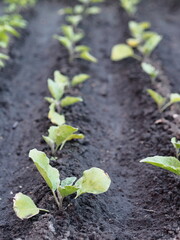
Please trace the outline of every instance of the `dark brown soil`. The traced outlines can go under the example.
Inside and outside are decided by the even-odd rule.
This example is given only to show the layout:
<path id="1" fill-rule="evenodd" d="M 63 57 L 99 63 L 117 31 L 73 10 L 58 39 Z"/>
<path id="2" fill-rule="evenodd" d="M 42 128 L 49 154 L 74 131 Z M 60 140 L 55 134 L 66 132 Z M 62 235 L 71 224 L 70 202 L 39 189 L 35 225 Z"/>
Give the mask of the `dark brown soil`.
<path id="1" fill-rule="evenodd" d="M 99 60 L 99 64 L 92 64 L 77 60 L 74 65 L 69 65 L 67 52 L 56 41 L 52 39 L 52 35 L 59 32 L 59 27 L 64 21 L 62 17 L 57 14 L 58 9 L 67 5 L 66 1 L 40 1 L 36 8 L 29 15 L 29 25 L 22 38 L 15 41 L 11 50 L 11 60 L 0 74 L 0 141 L 1 145 L 0 156 L 1 161 L 0 176 L 1 215 L 0 224 L 0 240 L 40 240 L 44 239 L 53 240 L 71 239 L 76 240 L 86 239 L 91 240 L 161 240 L 180 239 L 179 219 L 180 209 L 180 179 L 171 173 L 146 165 L 140 164 L 139 160 L 144 157 L 157 154 L 164 155 L 173 155 L 173 150 L 170 143 L 170 139 L 173 135 L 167 125 L 155 124 L 156 120 L 162 117 L 158 112 L 155 105 L 146 94 L 146 88 L 151 86 L 149 79 L 141 70 L 139 64 L 135 61 L 130 59 L 117 63 L 112 63 L 109 58 L 112 46 L 117 43 L 122 42 L 128 37 L 127 23 L 129 19 L 119 6 L 119 1 L 109 1 L 102 5 L 102 13 L 84 21 L 82 28 L 86 30 L 87 35 L 83 42 L 91 47 L 93 53 Z M 40 136 L 46 133 L 50 124 L 47 119 L 48 105 L 43 99 L 48 93 L 46 82 L 56 68 L 71 76 L 81 72 L 88 73 L 93 77 L 81 87 L 71 92 L 84 97 L 84 103 L 65 109 L 66 118 L 68 123 L 79 128 L 86 136 L 85 140 L 67 143 L 54 164 L 61 172 L 62 178 L 74 175 L 79 177 L 84 170 L 93 166 L 100 167 L 109 173 L 112 180 L 111 188 L 107 193 L 95 196 L 86 194 L 74 201 L 73 196 L 66 199 L 64 203 L 64 210 L 58 211 L 48 188 L 27 156 L 30 149 L 35 148 L 51 153 Z M 172 87 L 170 91 L 180 91 L 179 68 L 180 51 L 179 44 L 180 1 L 175 0 L 146 0 L 141 5 L 135 19 L 151 21 L 153 29 L 163 35 L 164 39 L 153 56 L 154 61 L 163 66 L 164 75 Z M 50 214 L 41 214 L 23 222 L 17 218 L 12 209 L 12 200 L 15 193 L 20 191 L 30 195 L 39 207 L 50 209 Z M 167 113 L 166 118 L 171 119 Z"/>

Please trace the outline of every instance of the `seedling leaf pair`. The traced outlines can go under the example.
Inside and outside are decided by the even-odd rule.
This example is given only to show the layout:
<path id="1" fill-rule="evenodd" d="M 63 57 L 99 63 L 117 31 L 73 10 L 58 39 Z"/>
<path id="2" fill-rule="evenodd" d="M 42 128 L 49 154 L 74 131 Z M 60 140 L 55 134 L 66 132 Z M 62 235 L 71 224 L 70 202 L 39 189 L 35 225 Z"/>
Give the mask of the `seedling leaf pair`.
<path id="1" fill-rule="evenodd" d="M 127 39 L 127 44 L 119 44 L 115 45 L 112 49 L 111 56 L 111 60 L 113 61 L 117 61 L 122 60 L 126 58 L 132 57 L 138 60 L 142 61 L 142 55 L 141 57 L 142 54 L 144 58 L 150 55 L 157 46 L 162 39 L 162 37 L 158 34 L 154 32 L 149 31 L 145 31 L 150 27 L 150 23 L 146 22 L 142 22 L 138 23 L 134 21 L 130 21 L 129 24 L 129 29 L 131 33 L 132 37 L 132 38 Z M 140 55 L 135 54 L 135 52 L 133 48 L 136 48 L 140 54 Z"/>
<path id="2" fill-rule="evenodd" d="M 48 131 L 49 135 L 47 136 L 43 136 L 43 138 L 50 147 L 52 151 L 53 155 L 60 147 L 60 151 L 62 149 L 66 142 L 75 139 L 83 139 L 84 137 L 84 135 L 82 134 L 76 134 L 76 133 L 78 130 L 78 128 L 75 128 L 71 126 L 67 125 L 64 124 L 64 125 L 56 127 L 55 126 L 51 126 Z"/>
<path id="3" fill-rule="evenodd" d="M 49 159 L 47 158 L 46 154 L 36 149 L 30 150 L 29 156 L 35 164 L 39 172 L 51 190 L 58 206 L 58 207 L 62 207 L 62 202 L 65 197 L 74 193 L 77 192 L 76 198 L 80 196 L 81 194 L 85 193 L 100 194 L 105 192 L 110 188 L 111 181 L 107 173 L 105 173 L 102 169 L 98 168 L 91 168 L 83 172 L 83 176 L 76 182 L 76 177 L 69 177 L 65 179 L 60 182 L 60 175 L 59 171 L 55 168 L 51 167 L 49 163 Z M 14 202 L 14 210 L 17 216 L 22 219 L 27 219 L 38 214 L 40 210 L 49 212 L 48 210 L 42 209 L 37 207 L 31 198 L 21 193 L 17 193 L 15 197 Z"/>
<path id="4" fill-rule="evenodd" d="M 148 89 L 147 91 L 152 98 L 156 103 L 157 104 L 160 111 L 162 112 L 168 108 L 170 106 L 175 103 L 179 103 L 180 101 L 180 94 L 176 93 L 174 93 L 170 94 L 169 98 L 166 98 L 162 96 L 158 93 L 155 91 L 151 89 Z"/>

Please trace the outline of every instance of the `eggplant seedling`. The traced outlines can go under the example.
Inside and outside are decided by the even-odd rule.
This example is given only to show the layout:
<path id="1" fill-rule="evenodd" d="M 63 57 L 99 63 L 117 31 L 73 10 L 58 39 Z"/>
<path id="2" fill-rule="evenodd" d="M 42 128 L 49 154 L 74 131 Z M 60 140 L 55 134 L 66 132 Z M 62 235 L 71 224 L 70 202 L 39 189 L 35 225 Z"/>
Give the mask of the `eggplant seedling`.
<path id="1" fill-rule="evenodd" d="M 180 141 L 177 141 L 176 138 L 172 138 L 171 141 L 171 142 L 176 150 L 176 157 L 168 156 L 155 156 L 146 158 L 140 161 L 141 162 L 145 163 L 149 163 L 150 164 L 167 170 L 176 174 L 176 175 L 180 175 L 180 162 L 178 158 L 179 158 L 180 154 L 179 152 L 180 148 Z"/>
<path id="2" fill-rule="evenodd" d="M 69 177 L 63 180 L 60 180 L 60 174 L 58 170 L 50 165 L 50 161 L 44 152 L 39 151 L 36 149 L 34 149 L 29 152 L 29 156 L 33 161 L 37 169 L 45 181 L 52 192 L 53 195 L 58 208 L 62 208 L 62 205 L 64 198 L 72 194 L 76 193 L 76 198 L 85 193 L 98 194 L 104 193 L 110 188 L 111 180 L 107 173 L 105 173 L 102 169 L 94 167 L 84 171 L 82 177 L 76 181 L 77 177 Z M 14 200 L 14 209 L 17 216 L 22 219 L 26 219 L 38 214 L 39 210 L 46 211 L 46 210 L 37 208 L 33 201 L 27 196 L 21 194 L 23 193 L 18 193 Z"/>
<path id="3" fill-rule="evenodd" d="M 160 112 L 163 112 L 164 111 L 173 104 L 178 103 L 180 103 L 180 94 L 176 93 L 172 93 L 168 96 L 170 97 L 164 97 L 155 91 L 151 89 L 147 89 L 147 91 L 151 97 L 155 102 L 157 105 Z"/>
<path id="4" fill-rule="evenodd" d="M 74 31 L 73 26 L 69 25 L 65 25 L 61 28 L 63 35 L 64 36 L 55 35 L 54 38 L 60 42 L 68 51 L 69 55 L 69 61 L 72 62 L 77 58 L 83 59 L 88 61 L 96 63 L 97 61 L 97 59 L 90 54 L 90 48 L 84 45 L 77 45 L 78 42 L 84 38 L 84 34 L 82 30 L 78 30 L 77 32 Z"/>
<path id="5" fill-rule="evenodd" d="M 137 6 L 140 2 L 142 0 L 120 0 L 120 5 L 121 3 L 122 8 L 124 8 L 124 9 L 129 15 L 133 15 L 135 14 L 137 10 Z"/>
<path id="6" fill-rule="evenodd" d="M 60 147 L 60 149 L 61 151 L 63 147 L 67 141 L 70 141 L 74 139 L 83 139 L 84 137 L 84 135 L 82 134 L 77 134 L 78 128 L 75 128 L 69 125 L 64 125 L 66 124 L 59 126 L 51 126 L 48 131 L 49 135 L 47 136 L 43 136 L 43 138 L 45 141 L 49 146 L 51 148 L 52 154 L 55 154 Z"/>
<path id="7" fill-rule="evenodd" d="M 118 61 L 131 57 L 136 59 L 140 61 L 149 57 L 154 50 L 158 45 L 162 39 L 162 38 L 163 37 L 156 33 L 151 31 L 147 31 L 150 27 L 151 26 L 149 22 L 142 22 L 138 23 L 134 21 L 130 21 L 129 24 L 129 28 L 132 38 L 127 39 L 127 44 L 119 44 L 115 45 L 112 49 L 111 56 L 111 60 L 114 61 Z M 138 53 L 140 54 L 136 54 L 136 50 Z"/>
<path id="8" fill-rule="evenodd" d="M 61 108 L 72 105 L 78 102 L 82 102 L 84 100 L 80 97 L 77 97 L 67 96 L 63 98 L 64 92 L 66 87 L 70 86 L 69 78 L 58 71 L 55 71 L 54 74 L 54 80 L 50 79 L 48 79 L 48 88 L 50 92 L 52 97 L 47 97 L 44 99 L 50 103 L 48 118 L 52 121 L 50 122 L 54 123 L 58 125 L 61 125 L 66 122 L 63 115 L 60 115 L 61 109 Z M 76 78 L 78 76 L 77 74 Z M 88 76 L 87 74 L 86 78 Z M 84 78 L 85 80 L 85 75 Z M 56 111 L 57 109 L 57 113 Z"/>

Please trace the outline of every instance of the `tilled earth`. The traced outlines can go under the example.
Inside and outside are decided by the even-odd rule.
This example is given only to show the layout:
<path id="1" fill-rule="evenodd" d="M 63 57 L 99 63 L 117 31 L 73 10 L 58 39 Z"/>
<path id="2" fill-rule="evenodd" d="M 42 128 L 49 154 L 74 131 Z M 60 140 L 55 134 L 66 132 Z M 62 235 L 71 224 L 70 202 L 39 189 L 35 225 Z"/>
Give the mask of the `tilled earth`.
<path id="1" fill-rule="evenodd" d="M 72 1 L 39 1 L 35 9 L 26 14 L 29 21 L 28 28 L 22 32 L 22 39 L 14 40 L 10 50 L 11 60 L 1 72 L 0 77 L 0 159 L 1 163 L 0 174 L 1 217 L 0 222 L 0 240 L 40 240 L 44 239 L 57 240 L 68 239 L 79 240 L 83 239 L 100 240 L 176 240 L 180 239 L 179 219 L 180 209 L 180 179 L 172 174 L 157 168 L 138 163 L 144 157 L 157 154 L 162 155 L 174 155 L 169 139 L 175 134 L 168 124 L 156 124 L 156 120 L 165 117 L 169 120 L 174 121 L 168 112 L 162 116 L 158 113 L 155 105 L 146 94 L 146 87 L 152 87 L 149 79 L 141 70 L 139 63 L 130 59 L 113 64 L 110 59 L 110 53 L 113 45 L 124 41 L 128 36 L 128 24 L 129 19 L 124 11 L 119 7 L 119 1 L 110 0 L 102 4 L 102 13 L 87 19 L 83 23 L 82 27 L 86 32 L 86 36 L 82 43 L 88 45 L 92 48 L 92 52 L 99 60 L 98 64 L 87 63 L 78 59 L 72 66 L 68 62 L 68 57 L 67 53 L 52 36 L 59 32 L 60 25 L 64 23 L 63 17 L 57 14 L 57 10 L 68 5 Z M 58 154 L 58 160 L 52 164 L 61 171 L 62 178 L 74 175 L 80 177 L 83 171 L 93 166 L 99 167 L 107 171 L 112 180 L 111 188 L 107 193 L 95 196 L 86 194 L 74 200 L 74 196 L 66 198 L 63 211 L 58 211 L 49 190 L 39 175 L 28 155 L 30 149 L 35 148 L 45 151 L 49 155 L 51 154 L 41 136 L 47 133 L 50 123 L 47 118 L 48 105 L 43 98 L 48 95 L 47 78 L 52 76 L 54 70 L 59 70 L 63 73 L 72 76 L 79 73 L 88 73 L 92 77 L 83 86 L 69 91 L 73 95 L 81 95 L 85 101 L 64 110 L 68 124 L 79 128 L 87 137 L 82 141 L 67 142 L 62 152 Z M 180 51 L 179 44 L 180 2 L 176 0 L 146 0 L 141 3 L 135 19 L 141 21 L 146 20 L 152 22 L 152 29 L 163 35 L 164 38 L 152 57 L 164 74 L 159 80 L 165 79 L 165 88 L 169 91 L 180 92 L 179 67 Z M 20 191 L 31 196 L 38 206 L 49 209 L 50 213 L 46 214 L 42 213 L 28 220 L 22 221 L 17 218 L 12 209 L 12 200 L 15 193 Z"/>

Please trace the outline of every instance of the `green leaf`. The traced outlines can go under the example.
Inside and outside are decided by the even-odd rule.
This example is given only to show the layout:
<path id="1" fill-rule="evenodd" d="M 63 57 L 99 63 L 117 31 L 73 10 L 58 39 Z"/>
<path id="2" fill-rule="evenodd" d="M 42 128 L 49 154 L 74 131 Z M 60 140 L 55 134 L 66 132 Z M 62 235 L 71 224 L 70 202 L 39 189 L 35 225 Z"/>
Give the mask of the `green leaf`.
<path id="1" fill-rule="evenodd" d="M 91 75 L 84 74 L 80 74 L 75 76 L 74 76 L 71 83 L 73 87 L 74 86 L 75 86 L 84 82 L 91 77 L 89 76 Z"/>
<path id="2" fill-rule="evenodd" d="M 79 187 L 73 186 L 69 186 L 61 187 L 61 185 L 58 189 L 58 190 L 60 193 L 60 194 L 63 198 L 72 194 L 76 192 L 77 192 L 78 188 Z"/>
<path id="3" fill-rule="evenodd" d="M 9 56 L 5 54 L 0 53 L 0 59 L 7 60 L 9 59 Z"/>
<path id="4" fill-rule="evenodd" d="M 122 60 L 129 57 L 133 57 L 134 55 L 134 50 L 129 46 L 125 44 L 117 44 L 119 45 L 115 45 L 112 49 L 111 58 L 112 61 L 117 61 Z"/>
<path id="5" fill-rule="evenodd" d="M 32 217 L 38 214 L 40 209 L 36 206 L 32 199 L 26 195 L 24 195 L 24 194 L 20 192 L 16 194 L 13 201 L 13 208 L 17 216 L 18 217 L 23 220 L 23 219 L 27 219 Z"/>
<path id="6" fill-rule="evenodd" d="M 60 176 L 59 171 L 55 168 L 54 168 L 48 163 L 50 162 L 49 159 L 44 152 L 39 151 L 36 149 L 34 149 L 29 152 L 29 156 L 33 161 L 41 175 L 44 179 L 47 184 L 52 191 L 55 191 L 58 187 L 60 184 Z"/>
<path id="7" fill-rule="evenodd" d="M 67 141 L 68 139 L 68 141 L 76 139 L 84 139 L 85 136 L 82 134 L 73 134 L 69 137 L 68 137 Z"/>
<path id="8" fill-rule="evenodd" d="M 148 74 L 152 79 L 155 79 L 158 75 L 159 72 L 158 71 L 155 67 L 150 64 L 143 62 L 142 62 L 141 66 L 144 72 Z"/>
<path id="9" fill-rule="evenodd" d="M 61 29 L 63 33 L 68 39 L 72 41 L 74 37 L 74 33 L 73 26 L 69 25 L 63 25 L 61 28 Z"/>
<path id="10" fill-rule="evenodd" d="M 154 33 L 154 35 L 149 38 L 145 43 L 145 44 L 138 49 L 145 55 L 150 55 L 153 51 L 158 45 L 162 39 L 162 36 L 161 36 L 156 33 Z"/>
<path id="11" fill-rule="evenodd" d="M 176 93 L 172 93 L 171 95 L 170 93 L 170 102 L 171 104 L 180 102 L 180 94 Z"/>
<path id="12" fill-rule="evenodd" d="M 111 183 L 111 180 L 107 173 L 105 173 L 102 169 L 93 167 L 94 168 L 90 168 L 90 169 L 83 172 L 83 176 L 76 182 L 75 186 L 79 188 L 77 192 L 77 194 L 76 198 L 80 196 L 81 194 L 86 193 L 98 194 L 106 192 L 109 188 Z"/>
<path id="13" fill-rule="evenodd" d="M 54 35 L 54 39 L 58 40 L 63 46 L 69 50 L 72 48 L 72 42 L 66 37 L 62 36 Z"/>
<path id="14" fill-rule="evenodd" d="M 158 108 L 160 108 L 165 104 L 166 100 L 166 98 L 165 98 L 158 93 L 151 89 L 147 89 L 147 91 L 152 98 L 158 106 Z"/>
<path id="15" fill-rule="evenodd" d="M 88 51 L 86 52 L 90 51 L 90 48 L 88 46 L 84 45 L 80 45 L 75 47 L 75 52 L 80 53 L 86 51 L 84 52 Z"/>
<path id="16" fill-rule="evenodd" d="M 68 16 L 66 17 L 66 21 L 73 25 L 73 26 L 77 26 L 81 21 L 82 20 L 82 16 L 80 15 L 71 15 L 73 16 Z"/>
<path id="17" fill-rule="evenodd" d="M 172 139 L 171 137 L 171 142 L 173 145 L 175 149 L 180 149 L 180 141 L 178 141 L 174 136 Z"/>
<path id="18" fill-rule="evenodd" d="M 70 186 L 72 186 L 74 182 L 75 182 L 77 178 L 75 177 L 69 177 L 61 181 L 61 187 Z"/>
<path id="19" fill-rule="evenodd" d="M 91 7 L 87 8 L 86 13 L 88 15 L 92 15 L 99 14 L 101 12 L 101 8 L 96 6 Z"/>
<path id="20" fill-rule="evenodd" d="M 59 84 L 50 79 L 48 79 L 48 88 L 53 98 L 57 100 L 58 101 L 62 96 L 64 92 L 64 88 L 59 86 Z"/>
<path id="21" fill-rule="evenodd" d="M 81 32 L 79 32 L 75 34 L 74 33 L 73 42 L 76 43 L 83 39 L 84 38 L 84 34 L 81 30 Z"/>
<path id="22" fill-rule="evenodd" d="M 56 70 L 54 73 L 54 80 L 59 86 L 59 88 L 64 90 L 64 88 L 69 86 L 69 78 L 61 73 L 61 72 Z"/>
<path id="23" fill-rule="evenodd" d="M 148 22 L 142 22 L 138 23 L 134 21 L 131 21 L 127 24 L 129 25 L 129 29 L 131 33 L 131 34 L 134 38 L 138 40 L 142 40 L 143 36 L 145 30 L 150 28 L 151 26 L 152 25 Z"/>
<path id="24" fill-rule="evenodd" d="M 82 51 L 84 52 L 81 52 L 79 57 L 82 59 L 95 63 L 97 63 L 97 59 L 93 56 L 87 51 Z"/>
<path id="25" fill-rule="evenodd" d="M 48 114 L 48 117 L 52 123 L 57 125 L 60 126 L 64 124 L 65 122 L 65 116 L 56 112 L 55 109 L 55 105 L 56 104 L 52 103 L 49 108 L 50 110 Z"/>
<path id="26" fill-rule="evenodd" d="M 73 97 L 67 96 L 61 100 L 61 106 L 64 107 L 72 105 L 78 102 L 82 102 L 84 100 L 80 97 Z"/>
<path id="27" fill-rule="evenodd" d="M 77 178 L 75 177 L 69 177 L 63 180 L 62 181 L 60 187 L 59 186 L 58 190 L 63 198 L 74 193 L 78 190 L 78 188 L 74 186 L 72 186 L 74 182 L 75 182 Z"/>
<path id="28" fill-rule="evenodd" d="M 48 131 L 49 134 L 48 137 L 49 138 L 54 142 L 56 143 L 56 149 L 57 151 L 60 145 L 61 145 L 61 148 L 59 149 L 63 149 L 62 148 L 66 142 L 72 140 L 74 135 L 74 133 L 78 131 L 78 128 L 75 128 L 71 126 L 67 125 L 64 124 L 64 125 L 56 127 L 55 126 L 51 126 Z"/>
<path id="29" fill-rule="evenodd" d="M 84 6 L 82 5 L 75 5 L 74 8 L 74 13 L 77 14 L 82 14 L 84 11 Z"/>
<path id="30" fill-rule="evenodd" d="M 155 156 L 153 157 L 149 157 L 142 160 L 139 162 L 143 162 L 148 163 L 153 165 L 170 171 L 171 172 L 176 173 L 174 174 L 180 175 L 180 162 L 177 158 L 173 157 L 159 156 Z"/>

